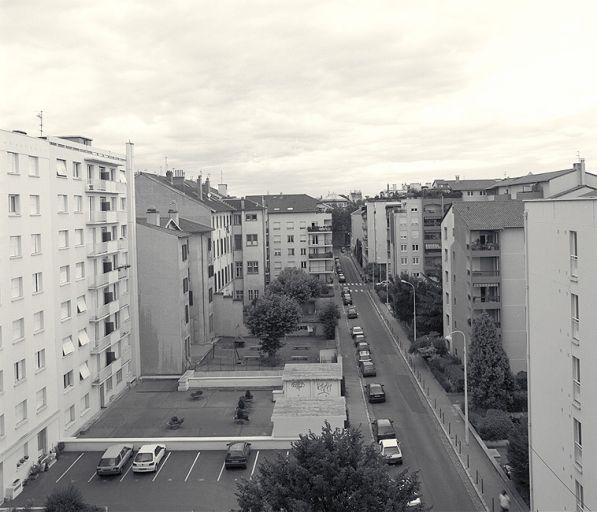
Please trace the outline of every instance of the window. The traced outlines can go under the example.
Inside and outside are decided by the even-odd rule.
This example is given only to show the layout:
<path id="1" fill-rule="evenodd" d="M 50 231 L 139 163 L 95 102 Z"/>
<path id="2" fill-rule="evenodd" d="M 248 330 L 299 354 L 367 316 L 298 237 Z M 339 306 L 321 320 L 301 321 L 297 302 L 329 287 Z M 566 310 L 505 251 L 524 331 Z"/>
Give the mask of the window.
<path id="1" fill-rule="evenodd" d="M 116 372 L 116 381 L 117 385 L 121 383 L 123 379 L 123 374 L 122 369 L 121 369 Z"/>
<path id="2" fill-rule="evenodd" d="M 83 414 L 89 410 L 90 408 L 90 394 L 88 393 L 86 394 L 85 394 L 81 401 L 82 413 L 80 414 Z"/>
<path id="3" fill-rule="evenodd" d="M 246 237 L 246 245 L 249 246 L 257 246 L 258 244 L 258 235 L 256 234 L 247 234 Z"/>
<path id="4" fill-rule="evenodd" d="M 124 225 L 124 224 L 120 226 L 121 229 L 120 238 L 123 239 L 127 238 L 127 225 Z M 187 253 L 188 255 L 188 251 L 187 249 Z"/>
<path id="5" fill-rule="evenodd" d="M 7 152 L 8 158 L 8 173 L 11 174 L 19 174 L 19 165 L 18 154 L 11 152 Z"/>
<path id="6" fill-rule="evenodd" d="M 580 367 L 580 360 L 576 357 L 572 356 L 572 365 L 573 387 L 573 399 L 576 405 L 580 405 L 581 378 Z"/>
<path id="7" fill-rule="evenodd" d="M 9 242 L 9 247 L 10 253 L 9 251 L 10 258 L 18 258 L 22 256 L 21 247 L 21 237 L 19 236 L 10 236 Z"/>
<path id="8" fill-rule="evenodd" d="M 59 249 L 63 249 L 68 248 L 69 244 L 68 235 L 68 230 L 59 230 L 58 235 L 58 247 Z"/>
<path id="9" fill-rule="evenodd" d="M 287 242 L 290 243 L 294 243 L 294 235 L 287 235 Z"/>
<path id="10" fill-rule="evenodd" d="M 66 161 L 61 159 L 57 159 L 56 164 L 56 175 L 60 177 L 67 177 L 67 166 Z"/>
<path id="11" fill-rule="evenodd" d="M 400 235 L 400 239 L 402 240 L 406 240 L 407 238 L 407 233 L 405 232 L 401 232 Z"/>
<path id="12" fill-rule="evenodd" d="M 213 289 L 210 287 L 208 290 L 208 300 L 210 303 L 213 302 Z"/>
<path id="13" fill-rule="evenodd" d="M 575 418 L 573 419 L 574 441 L 575 444 L 574 449 L 575 457 L 575 461 L 578 465 L 582 467 L 582 423 Z"/>
<path id="14" fill-rule="evenodd" d="M 419 245 L 417 244 L 413 244 L 412 246 L 412 250 L 414 251 L 418 251 L 419 249 Z"/>
<path id="15" fill-rule="evenodd" d="M 584 489 L 582 485 L 577 481 L 575 479 L 575 488 L 576 508 L 576 512 L 585 512 L 584 501 Z"/>
<path id="16" fill-rule="evenodd" d="M 402 252 L 406 252 L 407 250 L 407 244 L 401 244 L 400 247 L 400 251 Z"/>
<path id="17" fill-rule="evenodd" d="M 31 254 L 34 255 L 41 254 L 41 234 L 32 234 L 31 237 Z"/>
<path id="18" fill-rule="evenodd" d="M 578 256 L 577 235 L 577 231 L 569 231 L 570 245 L 570 275 L 574 278 L 578 277 Z"/>
<path id="19" fill-rule="evenodd" d="M 40 215 L 40 196 L 38 195 L 31 195 L 29 196 L 30 206 L 30 215 Z"/>
<path id="20" fill-rule="evenodd" d="M 274 244 L 280 244 L 281 242 L 281 236 L 279 235 L 274 235 L 274 239 L 273 240 Z"/>
<path id="21" fill-rule="evenodd" d="M 22 277 L 19 277 L 11 279 L 11 299 L 14 300 L 21 299 L 23 296 L 23 279 Z"/>
<path id="22" fill-rule="evenodd" d="M 240 301 L 244 299 L 244 291 L 242 290 L 235 290 L 235 300 L 239 300 Z"/>
<path id="23" fill-rule="evenodd" d="M 38 411 L 43 408 L 47 405 L 47 396 L 46 387 L 42 388 L 36 392 L 36 410 Z"/>
<path id="24" fill-rule="evenodd" d="M 21 359 L 21 360 L 15 363 L 14 362 L 15 384 L 22 382 L 26 377 L 26 368 L 25 359 Z"/>
<path id="25" fill-rule="evenodd" d="M 72 388 L 74 384 L 73 375 L 73 371 L 71 370 L 64 374 L 63 375 L 63 388 L 66 390 Z"/>
<path id="26" fill-rule="evenodd" d="M 84 243 L 84 233 L 83 229 L 75 229 L 74 234 L 75 234 L 74 239 L 74 245 L 77 246 L 82 246 Z"/>
<path id="27" fill-rule="evenodd" d="M 3 370 L 0 370 L 0 394 L 4 392 L 4 389 Z"/>
<path id="28" fill-rule="evenodd" d="M 88 344 L 90 340 L 89 339 L 86 328 L 82 329 L 78 332 L 78 343 L 80 347 L 84 346 Z"/>
<path id="29" fill-rule="evenodd" d="M 276 230 L 280 230 L 280 222 L 274 222 L 273 225 L 273 229 Z"/>
<path id="30" fill-rule="evenodd" d="M 274 249 L 274 256 L 281 256 L 281 249 Z"/>
<path id="31" fill-rule="evenodd" d="M 88 310 L 87 309 L 85 294 L 81 296 L 77 297 L 77 313 L 82 313 Z"/>
<path id="32" fill-rule="evenodd" d="M 61 320 L 65 320 L 71 317 L 71 302 L 70 300 L 61 303 Z"/>
<path id="33" fill-rule="evenodd" d="M 286 229 L 289 230 L 294 230 L 294 222 L 290 221 L 289 221 L 287 222 L 286 223 Z"/>
<path id="34" fill-rule="evenodd" d="M 79 373 L 80 381 L 84 381 L 85 380 L 90 376 L 90 372 L 87 361 L 86 361 L 80 365 L 79 369 Z"/>
<path id="35" fill-rule="evenodd" d="M 418 207 L 411 207 L 410 211 L 412 212 L 416 212 L 418 211 Z"/>
<path id="36" fill-rule="evenodd" d="M 306 269 L 307 267 L 307 262 L 305 261 L 301 261 L 300 264 L 300 268 L 302 269 Z"/>
<path id="37" fill-rule="evenodd" d="M 33 324 L 33 329 L 34 333 L 37 333 L 44 330 L 44 310 L 34 313 L 33 320 L 34 326 Z"/>
<path id="38" fill-rule="evenodd" d="M 24 422 L 27 418 L 27 400 L 25 400 L 21 402 L 15 407 L 15 420 L 17 424 Z"/>
<path id="39" fill-rule="evenodd" d="M 247 273 L 250 274 L 258 274 L 259 270 L 258 265 L 259 267 L 259 262 L 257 261 L 248 261 L 247 264 Z"/>
<path id="40" fill-rule="evenodd" d="M 306 225 L 306 221 L 300 221 L 299 225 L 299 229 L 304 230 L 305 230 L 307 226 Z"/>
<path id="41" fill-rule="evenodd" d="M 81 163 L 79 162 L 73 162 L 73 178 L 80 179 L 81 175 Z"/>
<path id="42" fill-rule="evenodd" d="M 84 262 L 79 262 L 75 264 L 75 279 L 81 279 L 85 277 L 85 266 Z"/>
<path id="43" fill-rule="evenodd" d="M 401 260 L 401 265 L 407 265 L 408 263 L 408 258 L 404 257 L 402 257 Z"/>
<path id="44" fill-rule="evenodd" d="M 579 338 L 579 297 L 575 294 L 571 294 L 571 310 L 572 338 L 578 342 Z"/>
<path id="45" fill-rule="evenodd" d="M 419 264 L 419 257 L 413 257 L 412 261 L 414 265 L 415 264 Z"/>
<path id="46" fill-rule="evenodd" d="M 256 221 L 257 219 L 257 214 L 255 213 L 247 213 L 245 216 L 245 220 L 248 221 Z"/>
<path id="47" fill-rule="evenodd" d="M 70 269 L 69 265 L 65 265 L 67 266 L 61 266 L 59 270 L 59 284 L 62 285 L 66 284 L 70 282 Z"/>
<path id="48" fill-rule="evenodd" d="M 74 198 L 74 212 L 77 213 L 82 213 L 83 211 L 83 197 L 79 195 L 75 195 Z"/>
<path id="49" fill-rule="evenodd" d="M 304 243 L 307 241 L 307 236 L 303 234 L 302 233 L 299 237 L 299 242 Z"/>
<path id="50" fill-rule="evenodd" d="M 300 255 L 305 256 L 307 255 L 307 249 L 305 248 L 301 248 L 300 251 Z"/>
<path id="51" fill-rule="evenodd" d="M 46 364 L 45 363 L 45 348 L 35 352 L 36 364 L 36 370 L 40 370 L 44 368 L 45 368 Z"/>
<path id="52" fill-rule="evenodd" d="M 62 351 L 63 357 L 71 354 L 75 351 L 75 347 L 72 340 L 72 335 L 71 337 L 70 335 L 62 339 Z"/>
<path id="53" fill-rule="evenodd" d="M 62 194 L 58 194 L 57 199 L 58 200 L 57 209 L 58 213 L 67 213 L 68 211 L 68 199 L 67 195 Z"/>
<path id="54" fill-rule="evenodd" d="M 239 261 L 235 262 L 235 277 L 238 278 L 242 278 L 243 272 L 243 263 L 242 261 Z"/>
<path id="55" fill-rule="evenodd" d="M 8 210 L 10 215 L 20 215 L 20 195 L 16 194 L 9 194 L 8 197 Z"/>
<path id="56" fill-rule="evenodd" d="M 248 295 L 249 301 L 252 301 L 258 299 L 259 295 L 259 290 L 249 289 L 248 291 Z"/>
<path id="57" fill-rule="evenodd" d="M 188 257 L 188 246 L 187 244 L 183 244 L 181 247 L 181 253 L 182 261 L 186 261 Z"/>
<path id="58" fill-rule="evenodd" d="M 275 263 L 274 261 L 274 269 L 277 270 L 281 270 L 282 266 L 282 263 L 280 261 L 276 261 Z"/>
<path id="59" fill-rule="evenodd" d="M 293 248 L 289 248 L 288 251 L 288 255 L 290 256 L 294 256 L 295 254 L 295 249 Z"/>
<path id="60" fill-rule="evenodd" d="M 41 271 L 36 273 L 32 274 L 32 293 L 34 294 L 42 292 L 43 288 L 42 275 Z"/>
<path id="61" fill-rule="evenodd" d="M 39 176 L 39 162 L 38 157 L 33 156 L 29 156 L 28 158 L 29 170 L 29 175 L 32 176 Z"/>
<path id="62" fill-rule="evenodd" d="M 74 422 L 75 420 L 75 407 L 76 406 L 72 405 L 71 406 L 67 408 L 65 412 L 66 424 L 68 425 Z"/>
<path id="63" fill-rule="evenodd" d="M 112 391 L 113 387 L 112 375 L 106 380 L 105 385 L 106 383 L 106 391 Z"/>
<path id="64" fill-rule="evenodd" d="M 12 338 L 13 342 L 19 341 L 20 340 L 24 338 L 24 318 L 19 318 L 21 319 L 14 320 L 12 323 Z"/>

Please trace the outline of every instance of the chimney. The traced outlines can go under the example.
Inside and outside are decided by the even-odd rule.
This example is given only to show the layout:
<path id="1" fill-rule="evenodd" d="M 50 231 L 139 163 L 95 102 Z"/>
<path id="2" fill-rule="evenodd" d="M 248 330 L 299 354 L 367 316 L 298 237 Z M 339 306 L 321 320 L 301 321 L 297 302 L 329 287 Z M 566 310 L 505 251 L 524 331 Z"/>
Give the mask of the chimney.
<path id="1" fill-rule="evenodd" d="M 173 182 L 173 175 L 172 171 L 168 170 L 166 172 L 166 176 L 170 184 L 174 183 Z"/>
<path id="2" fill-rule="evenodd" d="M 159 226 L 160 226 L 160 215 L 158 210 L 154 208 L 148 208 L 146 214 L 146 219 L 147 223 L 152 225 Z"/>
<path id="3" fill-rule="evenodd" d="M 243 198 L 241 198 L 241 211 L 244 211 L 245 209 L 245 199 Z"/>
<path id="4" fill-rule="evenodd" d="M 203 192 L 202 175 L 200 174 L 197 179 L 197 193 L 200 200 L 204 199 L 203 198 Z"/>
<path id="5" fill-rule="evenodd" d="M 580 162 L 574 163 L 573 164 L 573 169 L 578 172 L 579 176 L 579 183 L 582 187 L 586 184 L 585 165 L 585 160 L 580 158 Z"/>
<path id="6" fill-rule="evenodd" d="M 227 184 L 218 184 L 218 192 L 221 196 L 226 197 L 227 197 Z"/>
<path id="7" fill-rule="evenodd" d="M 207 198 L 210 198 L 211 195 L 210 180 L 209 176 L 208 176 L 205 181 L 205 194 Z"/>
<path id="8" fill-rule="evenodd" d="M 168 210 L 168 215 L 169 219 L 173 220 L 177 225 L 178 227 L 179 223 L 179 212 L 175 209 L 172 208 Z"/>
<path id="9" fill-rule="evenodd" d="M 460 176 L 458 175 L 455 176 L 455 181 L 458 182 L 460 181 Z"/>
<path id="10" fill-rule="evenodd" d="M 174 171 L 173 185 L 178 188 L 182 188 L 184 186 L 185 174 L 184 170 L 179 169 Z"/>

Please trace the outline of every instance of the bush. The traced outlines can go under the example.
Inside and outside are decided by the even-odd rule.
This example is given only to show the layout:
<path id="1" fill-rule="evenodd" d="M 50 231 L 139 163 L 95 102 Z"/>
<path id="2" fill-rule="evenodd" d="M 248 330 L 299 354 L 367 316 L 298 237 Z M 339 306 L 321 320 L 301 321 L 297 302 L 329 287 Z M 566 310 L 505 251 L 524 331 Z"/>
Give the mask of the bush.
<path id="1" fill-rule="evenodd" d="M 334 339 L 335 335 L 335 331 L 340 315 L 338 308 L 333 302 L 330 302 L 322 308 L 319 319 L 323 326 L 324 334 L 327 339 Z"/>
<path id="2" fill-rule="evenodd" d="M 431 364 L 428 365 L 432 373 L 438 382 L 443 388 L 447 392 L 453 392 L 453 386 L 451 382 L 447 378 L 444 373 L 439 370 L 438 367 Z M 438 360 L 437 358 L 429 361 L 431 363 Z"/>
<path id="3" fill-rule="evenodd" d="M 451 382 L 455 392 L 464 392 L 464 370 L 462 365 L 453 363 L 446 366 L 444 373 L 447 379 Z"/>
<path id="4" fill-rule="evenodd" d="M 476 428 L 480 436 L 484 440 L 490 440 L 490 441 L 507 439 L 514 427 L 514 425 L 509 414 L 503 410 L 495 409 L 488 409 L 484 417 L 480 420 L 475 428 Z"/>
<path id="5" fill-rule="evenodd" d="M 518 387 L 521 391 L 527 391 L 527 372 L 525 371 L 521 371 L 517 373 L 515 377 L 515 381 Z"/>
<path id="6" fill-rule="evenodd" d="M 528 397 L 527 393 L 526 388 L 523 390 L 517 390 L 513 392 L 512 399 L 513 397 L 512 403 L 509 408 L 508 407 L 509 412 L 528 412 Z"/>
<path id="7" fill-rule="evenodd" d="M 85 512 L 90 508 L 86 505 L 80 492 L 76 487 L 71 484 L 67 488 L 56 490 L 46 498 L 45 511 L 47 512 Z"/>

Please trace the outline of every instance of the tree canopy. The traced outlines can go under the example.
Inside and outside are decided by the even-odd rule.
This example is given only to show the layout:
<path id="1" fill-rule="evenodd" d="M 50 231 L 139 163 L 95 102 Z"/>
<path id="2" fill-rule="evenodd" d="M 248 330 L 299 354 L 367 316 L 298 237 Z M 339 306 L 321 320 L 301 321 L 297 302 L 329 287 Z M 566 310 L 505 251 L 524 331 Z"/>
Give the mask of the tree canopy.
<path id="1" fill-rule="evenodd" d="M 351 428 L 344 430 L 334 429 L 326 422 L 320 435 L 312 433 L 300 436 L 299 440 L 293 443 L 288 457 L 280 455 L 274 460 L 267 460 L 262 463 L 253 479 L 239 484 L 237 494 L 241 512 L 271 512 L 275 511 L 300 512 L 378 512 L 406 511 L 407 503 L 419 495 L 419 484 L 417 474 L 404 471 L 395 477 L 391 476 L 381 457 L 373 445 L 364 443 L 361 431 Z M 416 507 L 407 510 L 417 511 Z"/>
<path id="2" fill-rule="evenodd" d="M 281 340 L 284 336 L 296 330 L 298 326 L 300 317 L 300 308 L 295 300 L 286 295 L 267 294 L 255 301 L 249 308 L 247 320 L 246 322 L 251 334 L 257 337 L 261 340 L 260 345 L 260 351 L 265 352 L 268 356 L 273 358 L 282 345 Z"/>
<path id="3" fill-rule="evenodd" d="M 313 298 L 319 297 L 323 290 L 323 284 L 316 277 L 296 268 L 286 268 L 271 282 L 268 288 L 268 293 L 279 295 L 287 295 L 301 305 Z"/>
<path id="4" fill-rule="evenodd" d="M 474 408 L 507 410 L 512 401 L 512 393 L 514 389 L 514 381 L 511 373 L 509 361 L 498 337 L 495 324 L 487 313 L 483 312 L 481 316 L 474 319 L 472 326 L 472 337 L 468 355 L 469 362 L 468 371 L 468 382 L 470 390 L 472 403 Z"/>
<path id="5" fill-rule="evenodd" d="M 323 325 L 324 333 L 327 339 L 333 339 L 335 336 L 335 330 L 338 323 L 338 319 L 340 318 L 340 313 L 337 306 L 334 302 L 328 302 L 322 309 L 319 316 L 320 321 Z"/>

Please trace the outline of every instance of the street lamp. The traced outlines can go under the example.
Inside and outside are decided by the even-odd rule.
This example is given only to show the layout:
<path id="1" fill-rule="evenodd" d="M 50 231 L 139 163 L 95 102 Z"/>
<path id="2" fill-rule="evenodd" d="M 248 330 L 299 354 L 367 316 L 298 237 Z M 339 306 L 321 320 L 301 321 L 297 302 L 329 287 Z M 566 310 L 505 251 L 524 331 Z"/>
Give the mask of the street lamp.
<path id="1" fill-rule="evenodd" d="M 412 287 L 413 291 L 413 342 L 415 342 L 417 338 L 416 333 L 416 301 L 415 286 L 411 283 L 405 280 L 401 279 L 402 284 L 407 284 Z"/>
<path id="2" fill-rule="evenodd" d="M 451 343 L 453 334 L 459 333 L 463 336 L 464 354 L 464 390 L 465 412 L 465 442 L 468 446 L 469 440 L 469 430 L 468 407 L 468 393 L 467 370 L 467 343 L 466 336 L 464 332 L 459 330 L 454 330 L 444 338 Z"/>

